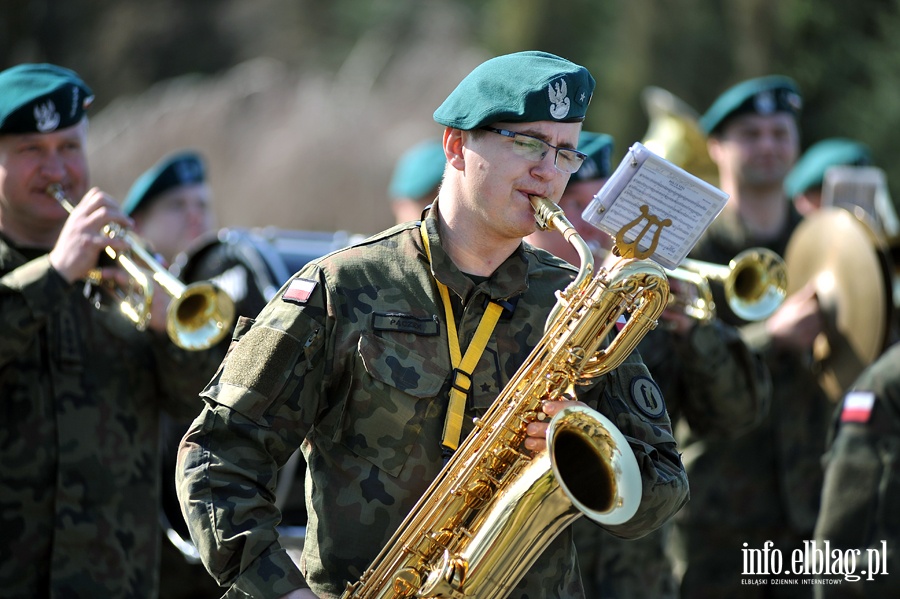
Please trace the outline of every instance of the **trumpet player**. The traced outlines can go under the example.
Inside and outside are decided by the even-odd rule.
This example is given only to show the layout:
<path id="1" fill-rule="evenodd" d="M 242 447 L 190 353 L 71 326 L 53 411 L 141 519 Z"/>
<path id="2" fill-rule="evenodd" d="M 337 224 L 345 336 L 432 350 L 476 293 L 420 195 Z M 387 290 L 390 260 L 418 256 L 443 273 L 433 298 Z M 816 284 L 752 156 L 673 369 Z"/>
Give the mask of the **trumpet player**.
<path id="1" fill-rule="evenodd" d="M 815 291 L 809 286 L 787 297 L 778 309 L 765 320 L 746 324 L 729 311 L 720 285 L 712 287 L 721 318 L 740 328 L 747 345 L 762 355 L 772 378 L 772 399 L 769 412 L 757 427 L 735 439 L 697 443 L 689 436 L 682 438 L 689 459 L 685 459 L 693 490 L 691 505 L 676 518 L 680 556 L 687 562 L 681 588 L 684 597 L 812 597 L 811 586 L 741 585 L 743 549 L 760 549 L 768 542 L 786 556 L 812 538 L 822 483 L 821 459 L 831 407 L 810 366 L 811 344 L 823 327 Z M 690 257 L 723 265 L 738 253 L 752 247 L 765 247 L 783 256 L 790 237 L 802 218 L 784 192 L 783 183 L 799 155 L 802 99 L 795 80 L 777 75 L 745 80 L 722 93 L 699 120 L 708 138 L 708 152 L 718 168 L 721 188 L 730 195 L 729 202 L 695 247 Z"/>
<path id="2" fill-rule="evenodd" d="M 558 200 L 569 177 L 584 160 L 575 147 L 595 84 L 586 68 L 545 52 L 522 52 L 489 59 L 468 74 L 433 115 L 443 129 L 442 144 L 447 163 L 437 199 L 422 220 L 405 223 L 307 265 L 288 282 L 252 323 L 244 323 L 218 375 L 202 393 L 207 405 L 183 440 L 179 455 L 179 497 L 206 566 L 231 596 L 337 598 L 366 570 L 441 469 L 445 457 L 474 430 L 473 418 L 484 413 L 540 340 L 557 291 L 567 286 L 577 272 L 572 266 L 521 241 L 536 228 L 531 196 Z M 630 353 L 620 367 L 579 391 L 575 399 L 544 402 L 540 413 L 548 417 L 580 400 L 617 422 L 639 464 L 643 499 L 633 519 L 607 527 L 620 536 L 637 537 L 661 525 L 687 501 L 687 486 L 662 398 L 637 353 Z M 295 565 L 281 545 L 274 528 L 280 518 L 272 494 L 278 470 L 298 446 L 307 461 L 306 497 L 309 519 L 302 559 Z M 546 548 L 507 596 L 521 599 L 585 597 L 568 527 Z M 538 452 L 546 447 L 547 420 L 530 421 L 521 451 Z M 464 386 L 463 402 L 450 404 L 451 385 Z"/>
<path id="3" fill-rule="evenodd" d="M 736 328 L 714 318 L 699 319 L 688 315 L 682 307 L 692 293 L 691 286 L 671 276 L 668 283 L 678 300 L 663 312 L 660 326 L 648 333 L 637 348 L 651 373 L 662 389 L 674 427 L 683 419 L 701 437 L 714 439 L 731 438 L 741 434 L 759 422 L 767 410 L 771 390 L 768 372 L 761 360 L 742 340 Z M 671 531 L 669 524 L 639 539 L 625 540 L 614 537 L 587 519 L 581 519 L 572 525 L 587 596 L 611 599 L 675 599 L 680 596 L 673 564 L 667 546 Z M 595 246 L 598 260 L 607 259 L 612 242 L 609 236 L 581 218 L 581 214 L 612 173 L 613 138 L 605 134 L 582 131 L 577 148 L 588 156 L 579 171 L 572 175 L 559 203 L 583 238 Z M 559 243 L 562 237 L 540 230 L 525 239 L 573 263 L 577 258 L 569 244 Z"/>
<path id="4" fill-rule="evenodd" d="M 165 332 L 165 296 L 158 294 L 149 330 L 142 332 L 113 307 L 100 309 L 84 294 L 85 278 L 98 264 L 105 247 L 125 253 L 128 244 L 105 233 L 108 224 L 126 228 L 133 224 L 109 195 L 90 186 L 86 150 L 88 124 L 86 112 L 93 98 L 90 87 L 72 70 L 49 64 L 22 64 L 0 72 L 0 398 L 0 461 L 4 472 L 0 484 L 0 516 L 5 530 L 0 541 L 0 586 L 4 595 L 19 597 L 155 597 L 158 577 L 158 417 L 163 406 L 187 414 L 198 409 L 192 399 L 216 366 L 201 352 L 187 352 L 173 346 Z M 71 213 L 47 191 L 54 186 L 74 205 Z M 112 265 L 103 268 L 104 277 L 128 284 Z"/>

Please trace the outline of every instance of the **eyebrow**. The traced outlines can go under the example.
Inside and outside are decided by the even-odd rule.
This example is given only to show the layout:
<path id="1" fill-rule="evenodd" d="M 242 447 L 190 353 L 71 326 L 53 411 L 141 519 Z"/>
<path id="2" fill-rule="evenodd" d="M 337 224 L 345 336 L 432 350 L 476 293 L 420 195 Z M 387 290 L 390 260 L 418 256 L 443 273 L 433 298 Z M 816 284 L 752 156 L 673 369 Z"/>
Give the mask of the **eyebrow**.
<path id="1" fill-rule="evenodd" d="M 552 145 L 550 141 L 548 140 L 546 135 L 539 131 L 530 129 L 519 131 L 514 131 L 515 133 L 519 133 L 531 136 L 540 139 L 545 142 Z M 576 150 L 576 146 L 569 144 L 561 144 L 557 146 L 558 148 Z"/>

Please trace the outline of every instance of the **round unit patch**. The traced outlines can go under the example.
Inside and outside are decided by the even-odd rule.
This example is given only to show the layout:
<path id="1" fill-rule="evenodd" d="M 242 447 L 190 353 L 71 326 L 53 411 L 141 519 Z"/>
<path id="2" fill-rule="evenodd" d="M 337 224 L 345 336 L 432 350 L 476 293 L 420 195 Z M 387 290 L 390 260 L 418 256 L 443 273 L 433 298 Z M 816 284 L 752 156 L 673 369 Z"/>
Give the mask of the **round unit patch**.
<path id="1" fill-rule="evenodd" d="M 664 413 L 666 408 L 664 402 L 662 393 L 658 385 L 651 378 L 640 376 L 633 379 L 631 385 L 631 398 L 636 407 L 644 414 L 653 419 L 659 419 Z"/>

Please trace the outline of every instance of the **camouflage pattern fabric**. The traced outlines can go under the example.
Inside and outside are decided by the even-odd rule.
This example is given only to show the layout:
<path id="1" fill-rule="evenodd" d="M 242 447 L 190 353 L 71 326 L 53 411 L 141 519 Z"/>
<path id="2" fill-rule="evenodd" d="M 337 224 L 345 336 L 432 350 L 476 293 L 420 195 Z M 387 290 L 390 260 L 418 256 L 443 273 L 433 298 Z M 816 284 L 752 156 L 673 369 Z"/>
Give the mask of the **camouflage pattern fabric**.
<path id="1" fill-rule="evenodd" d="M 760 356 L 750 350 L 740 337 L 736 329 L 718 320 L 696 326 L 687 338 L 682 338 L 662 328 L 649 332 L 638 348 L 648 368 L 661 387 L 673 424 L 683 423 L 703 439 L 728 439 L 736 436 L 758 424 L 768 410 L 771 388 L 768 372 Z M 578 523 L 575 538 L 588 596 L 603 599 L 656 599 L 676 598 L 679 594 L 673 563 L 668 549 L 671 523 L 666 523 L 663 528 L 639 539 L 621 540 L 604 533 L 589 523 Z"/>
<path id="2" fill-rule="evenodd" d="M 676 335 L 661 326 L 649 333 L 638 346 L 645 363 L 662 390 L 671 420 L 677 429 L 681 422 L 690 425 L 690 429 L 703 439 L 728 439 L 736 436 L 758 424 L 768 410 L 772 383 L 761 356 L 751 351 L 741 338 L 736 328 L 715 319 L 705 323 L 698 323 L 687 337 Z M 585 518 L 575 523 L 575 540 L 587 596 L 596 599 L 673 599 L 679 596 L 674 565 L 669 553 L 670 521 L 661 529 L 638 539 L 624 540 L 613 537 Z"/>
<path id="3" fill-rule="evenodd" d="M 0 484 L 0 521 L 4 530 L 0 546 L 0 595 L 6 597 L 90 597 L 149 598 L 156 597 L 159 553 L 158 512 L 159 492 L 158 423 L 161 404 L 184 415 L 201 410 L 198 394 L 216 366 L 203 352 L 185 352 L 151 333 L 140 333 L 118 312 L 98 310 L 83 296 L 81 285 L 69 285 L 52 268 L 43 252 L 16 250 L 0 235 L 0 411 L 0 459 L 3 475 Z"/>
<path id="4" fill-rule="evenodd" d="M 449 385 L 450 360 L 440 301 L 416 223 L 406 223 L 306 266 L 247 327 L 241 327 L 222 367 L 203 394 L 209 403 L 187 434 L 179 452 L 179 497 L 206 566 L 223 585 L 230 585 L 229 597 L 274 597 L 307 585 L 321 598 L 340 597 L 347 582 L 358 579 L 442 467 L 440 440 Z M 524 244 L 486 281 L 476 285 L 456 268 L 439 244 L 436 206 L 426 220 L 435 276 L 449 287 L 462 347 L 467 346 L 484 311 L 487 298 L 510 300 L 512 311 L 500 319 L 473 376 L 464 435 L 471 433 L 471 417 L 482 415 L 542 336 L 555 292 L 573 280 L 573 268 L 545 252 Z M 629 523 L 609 528 L 616 535 L 633 538 L 658 527 L 685 503 L 688 487 L 664 408 L 653 418 L 640 411 L 631 392 L 632 382 L 649 382 L 648 370 L 635 352 L 618 369 L 598 380 L 579 397 L 605 414 L 629 437 L 643 476 L 643 500 L 637 515 Z M 299 445 L 307 462 L 308 533 L 299 570 L 280 544 L 274 529 L 280 515 L 272 504 L 278 469 Z M 551 543 L 510 596 L 516 599 L 584 597 L 569 528 Z"/>
<path id="5" fill-rule="evenodd" d="M 822 549 L 827 540 L 832 551 L 839 550 L 843 553 L 853 550 L 859 550 L 855 572 L 862 579 L 854 581 L 839 575 L 840 584 L 815 586 L 816 599 L 900 597 L 900 510 L 897 505 L 900 500 L 900 345 L 895 344 L 863 372 L 851 389 L 871 393 L 875 402 L 868 417 L 841 421 L 842 405 L 836 410 L 832 437 L 826 457 L 825 481 L 822 496 L 822 505 L 815 531 L 817 546 Z M 882 554 L 886 549 L 886 574 L 861 575 L 860 571 L 868 569 L 868 550 L 875 550 Z"/>
<path id="6" fill-rule="evenodd" d="M 731 441 L 702 438 L 692 430 L 678 435 L 691 484 L 692 502 L 676 518 L 675 550 L 684 572 L 681 589 L 684 597 L 811 597 L 811 586 L 741 586 L 742 547 L 759 548 L 769 539 L 786 555 L 803 546 L 803 541 L 811 539 L 818 511 L 822 482 L 821 463 L 832 406 L 819 386 L 807 355 L 774 351 L 766 335 L 763 322 L 744 324 L 728 309 L 721 284 L 712 287 L 718 313 L 725 322 L 741 327 L 742 336 L 752 349 L 762 354 L 771 376 L 772 400 L 768 414 L 757 427 Z M 788 225 L 778 238 L 764 244 L 752 239 L 733 211 L 726 210 L 715 220 L 691 253 L 692 258 L 724 265 L 740 252 L 751 247 L 766 247 L 783 256 L 790 236 L 801 218 L 786 199 L 785 206 L 789 213 Z"/>

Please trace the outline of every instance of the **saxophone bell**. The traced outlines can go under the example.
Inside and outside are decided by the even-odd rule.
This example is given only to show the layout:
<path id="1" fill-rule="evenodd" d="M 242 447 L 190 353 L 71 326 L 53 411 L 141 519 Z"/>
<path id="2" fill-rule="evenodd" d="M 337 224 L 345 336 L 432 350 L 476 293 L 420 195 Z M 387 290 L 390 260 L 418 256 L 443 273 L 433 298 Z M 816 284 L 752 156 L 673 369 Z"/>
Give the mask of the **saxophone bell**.
<path id="1" fill-rule="evenodd" d="M 635 515 L 642 497 L 641 470 L 626 438 L 607 417 L 584 405 L 573 405 L 560 410 L 549 422 L 546 450 L 534 453 L 522 449 L 528 423 L 536 419 L 543 401 L 569 398 L 574 387 L 618 367 L 656 322 L 668 299 L 668 283 L 662 267 L 648 260 L 622 259 L 608 273 L 604 268 L 594 277 L 592 252 L 555 203 L 544 198 L 531 197 L 539 227 L 558 229 L 583 258 L 578 274 L 565 289 L 557 292 L 557 301 L 546 322 L 544 335 L 429 487 L 378 556 L 358 580 L 348 585 L 341 599 L 366 599 L 506 597 L 546 548 L 572 521 L 584 515 L 604 525 L 623 524 Z M 632 316 L 607 344 L 620 316 L 627 311 Z"/>

